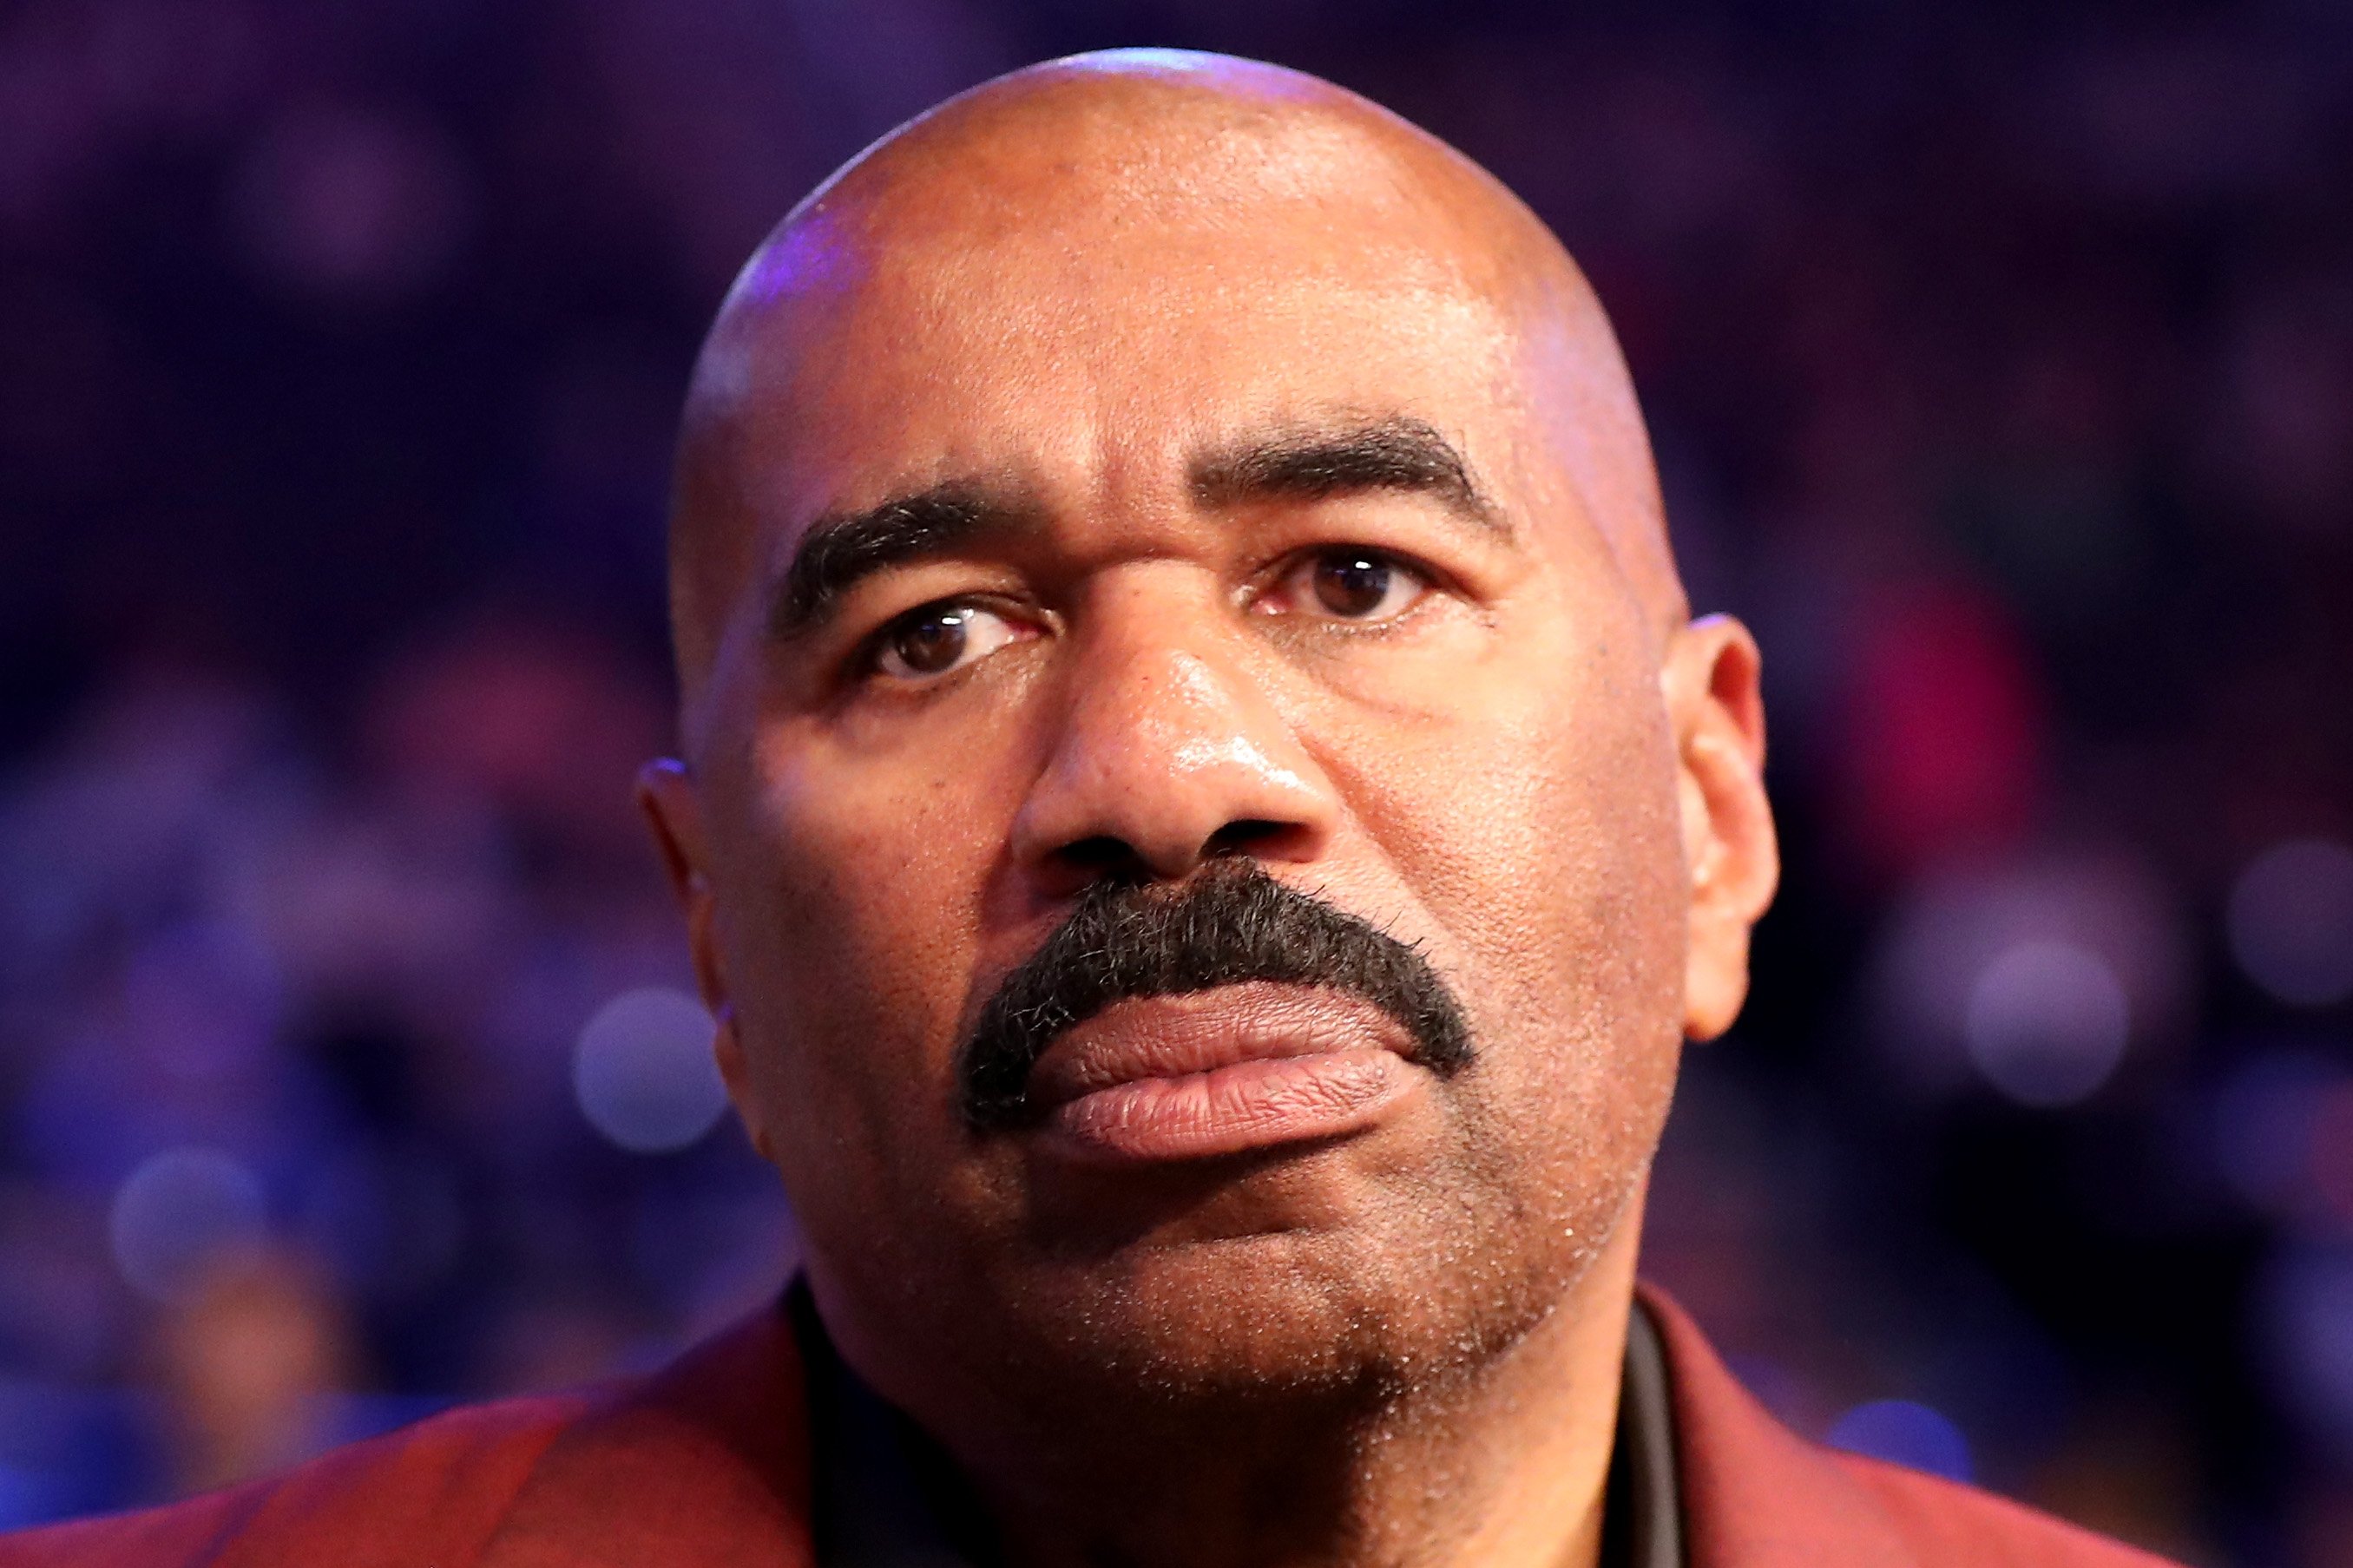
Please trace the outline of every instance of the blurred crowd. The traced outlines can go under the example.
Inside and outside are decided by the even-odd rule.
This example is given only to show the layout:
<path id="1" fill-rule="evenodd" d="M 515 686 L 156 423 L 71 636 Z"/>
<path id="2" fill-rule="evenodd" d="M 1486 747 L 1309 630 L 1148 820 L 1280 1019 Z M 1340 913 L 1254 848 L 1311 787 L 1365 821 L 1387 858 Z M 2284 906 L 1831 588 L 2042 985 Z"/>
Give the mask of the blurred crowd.
<path id="1" fill-rule="evenodd" d="M 1374 95 L 1484 161 L 1565 236 L 1617 320 L 1649 412 L 1694 601 L 1744 615 L 1762 639 L 1788 874 L 1742 1026 L 1694 1055 L 1654 1186 L 1645 1266 L 1694 1311 L 1767 1403 L 1811 1436 L 1978 1481 L 2204 1565 L 2333 1568 L 2353 1562 L 2353 10 L 2313 0 L 2225 6 L 1409 4 L 1407 0 L 25 0 L 0 15 L 0 1526 L 184 1494 L 468 1398 L 643 1366 L 771 1295 L 792 1265 L 790 1213 L 726 1114 L 670 904 L 628 800 L 634 767 L 667 743 L 659 530 L 670 428 L 700 327 L 759 233 L 834 162 L 931 100 L 1025 59 L 1119 42 L 1220 47 L 1303 66 Z"/>

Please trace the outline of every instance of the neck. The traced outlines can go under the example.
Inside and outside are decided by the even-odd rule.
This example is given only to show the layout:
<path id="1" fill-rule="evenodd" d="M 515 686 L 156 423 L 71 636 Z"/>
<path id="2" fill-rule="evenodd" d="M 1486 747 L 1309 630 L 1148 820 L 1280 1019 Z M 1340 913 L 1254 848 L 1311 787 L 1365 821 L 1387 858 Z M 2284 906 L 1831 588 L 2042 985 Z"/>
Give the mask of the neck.
<path id="1" fill-rule="evenodd" d="M 1639 1222 L 1639 1205 L 1559 1307 L 1507 1349 L 1475 1367 L 1335 1409 L 1332 1403 L 1198 1413 L 1093 1408 L 1032 1424 L 1014 1441 L 999 1427 L 989 1441 L 949 1441 L 950 1449 L 996 1520 L 1007 1563 L 1017 1568 L 1075 1568 L 1109 1562 L 1147 1568 L 1351 1568 L 1377 1563 L 1388 1568 L 1593 1568 L 1600 1552 L 1603 1500 L 1613 1444 Z"/>

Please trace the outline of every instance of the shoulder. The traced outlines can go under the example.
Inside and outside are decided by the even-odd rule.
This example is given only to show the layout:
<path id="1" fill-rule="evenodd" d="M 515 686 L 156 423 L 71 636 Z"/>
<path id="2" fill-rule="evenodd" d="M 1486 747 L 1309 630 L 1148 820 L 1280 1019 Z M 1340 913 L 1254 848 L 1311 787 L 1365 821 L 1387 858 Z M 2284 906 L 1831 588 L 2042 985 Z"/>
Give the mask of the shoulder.
<path id="1" fill-rule="evenodd" d="M 1853 1456 L 1837 1455 L 1831 1458 L 1871 1497 L 1923 1563 L 1983 1564 L 1987 1568 L 2174 1568 L 2167 1561 L 1987 1492 L 1909 1469 Z"/>
<path id="2" fill-rule="evenodd" d="M 809 1568 L 807 1458 L 801 1371 L 782 1311 L 765 1310 L 657 1373 L 570 1394 L 469 1406 L 328 1455 L 283 1476 L 164 1508 L 0 1537 L 0 1568 L 275 1568 L 331 1563 L 337 1568 L 665 1568 L 691 1563 L 755 1562 Z"/>
<path id="3" fill-rule="evenodd" d="M 1664 1295 L 1645 1286 L 1641 1300 L 1663 1342 L 1672 1391 L 1678 1480 L 1692 1568 L 2170 1568 L 2161 1560 L 1987 1493 L 1911 1470 L 1825 1449 L 1799 1436 L 1770 1416 L 1732 1377 L 1692 1321 Z"/>
<path id="4" fill-rule="evenodd" d="M 318 1560 L 322 1550 L 350 1568 L 437 1561 L 464 1563 L 479 1554 L 545 1451 L 591 1404 L 586 1395 L 514 1400 L 461 1408 L 327 1455 L 284 1475 L 154 1509 L 0 1536 L 0 1568 L 240 1568 L 244 1565 Z"/>

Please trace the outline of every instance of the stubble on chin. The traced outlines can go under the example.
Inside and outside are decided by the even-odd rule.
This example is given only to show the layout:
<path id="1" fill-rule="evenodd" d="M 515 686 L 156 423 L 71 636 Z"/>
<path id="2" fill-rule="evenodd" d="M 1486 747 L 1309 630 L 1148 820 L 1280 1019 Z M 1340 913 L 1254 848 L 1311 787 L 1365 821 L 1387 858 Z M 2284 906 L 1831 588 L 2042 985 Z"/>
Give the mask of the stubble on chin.
<path id="1" fill-rule="evenodd" d="M 1499 1360 L 1574 1300 L 1621 1226 L 1637 1222 L 1647 1154 L 1620 1160 L 1606 1172 L 1548 1181 L 1541 1194 L 1514 1193 L 1478 1179 L 1437 1183 L 1409 1196 L 1397 1194 L 1353 1225 L 1136 1245 L 1121 1256 L 1034 1259 L 1002 1277 L 995 1289 L 1002 1340 L 995 1358 L 1009 1384 L 1058 1405 L 1068 1399 L 1145 1401 L 1175 1410 L 1295 1405 L 1367 1408 L 1466 1379 Z"/>

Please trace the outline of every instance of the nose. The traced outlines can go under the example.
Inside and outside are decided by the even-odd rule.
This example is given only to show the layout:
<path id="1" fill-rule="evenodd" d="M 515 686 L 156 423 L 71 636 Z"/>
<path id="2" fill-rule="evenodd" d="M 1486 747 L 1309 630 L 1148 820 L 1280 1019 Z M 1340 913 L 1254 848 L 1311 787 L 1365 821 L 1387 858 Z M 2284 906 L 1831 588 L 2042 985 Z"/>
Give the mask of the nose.
<path id="1" fill-rule="evenodd" d="M 1100 627 L 1090 647 L 1077 652 L 1071 691 L 1050 756 L 1015 821 L 1011 848 L 1053 896 L 1066 895 L 1109 873 L 1177 880 L 1214 856 L 1245 853 L 1266 862 L 1309 863 L 1324 853 L 1337 814 L 1332 787 L 1249 670 L 1249 660 L 1212 634 L 1180 641 L 1165 635 L 1170 616 L 1137 616 L 1134 632 Z"/>

